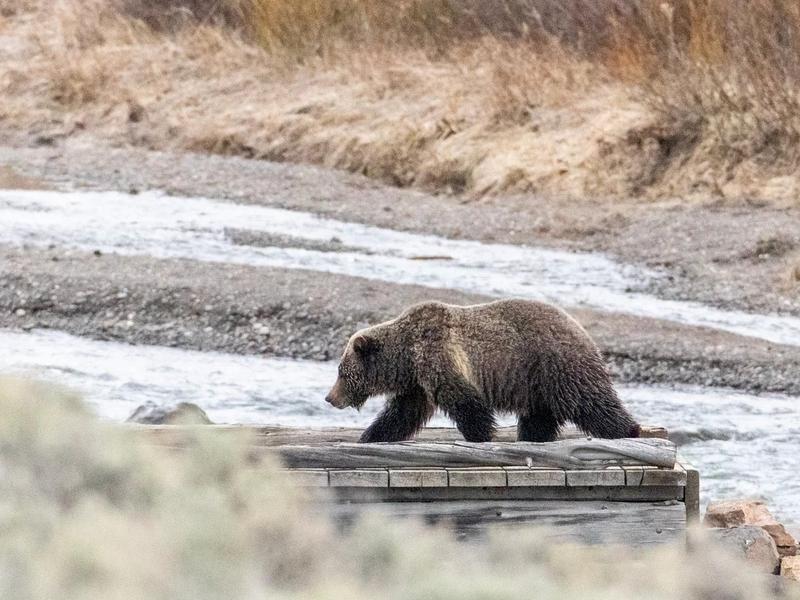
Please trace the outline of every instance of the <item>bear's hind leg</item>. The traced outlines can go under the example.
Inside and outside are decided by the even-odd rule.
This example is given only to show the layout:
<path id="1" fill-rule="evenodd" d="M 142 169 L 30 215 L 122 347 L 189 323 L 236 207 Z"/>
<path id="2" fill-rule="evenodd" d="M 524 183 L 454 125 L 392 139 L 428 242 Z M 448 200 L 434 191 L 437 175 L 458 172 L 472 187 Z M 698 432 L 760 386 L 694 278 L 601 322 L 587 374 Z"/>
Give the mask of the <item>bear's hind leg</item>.
<path id="1" fill-rule="evenodd" d="M 404 441 L 412 437 L 433 415 L 434 407 L 429 403 L 423 390 L 416 386 L 410 390 L 397 394 L 389 399 L 386 405 L 373 422 L 362 434 L 358 441 L 362 443 Z"/>
<path id="2" fill-rule="evenodd" d="M 517 432 L 517 441 L 543 442 L 549 442 L 557 439 L 562 424 L 556 418 L 552 412 L 548 410 L 539 410 L 534 413 L 527 415 L 520 415 L 518 419 Z"/>
<path id="3" fill-rule="evenodd" d="M 461 401 L 448 410 L 448 414 L 455 422 L 457 427 L 466 441 L 473 442 L 488 442 L 492 440 L 496 426 L 493 411 L 479 402 L 469 401 Z"/>

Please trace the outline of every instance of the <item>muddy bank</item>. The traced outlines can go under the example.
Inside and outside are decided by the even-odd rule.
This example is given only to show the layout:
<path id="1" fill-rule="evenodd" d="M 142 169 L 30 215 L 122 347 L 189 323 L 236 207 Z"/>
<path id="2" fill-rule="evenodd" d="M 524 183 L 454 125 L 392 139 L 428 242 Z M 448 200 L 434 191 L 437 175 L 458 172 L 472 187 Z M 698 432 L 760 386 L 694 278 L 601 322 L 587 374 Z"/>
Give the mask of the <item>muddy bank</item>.
<path id="1" fill-rule="evenodd" d="M 365 325 L 391 318 L 409 304 L 428 299 L 464 304 L 488 299 L 482 296 L 410 285 L 398 285 L 321 272 L 264 268 L 66 251 L 62 249 L 4 248 L 0 249 L 0 327 L 57 329 L 93 338 L 194 349 L 324 360 L 336 358 L 350 333 Z M 795 368 L 800 360 L 800 348 L 783 346 L 717 331 L 654 320 L 582 310 L 573 312 L 600 344 L 618 380 L 627 382 L 680 383 L 730 387 L 752 391 L 800 392 L 800 375 Z"/>
<path id="2" fill-rule="evenodd" d="M 451 238 L 603 251 L 624 261 L 659 271 L 664 277 L 654 281 L 650 291 L 664 298 L 700 301 L 719 308 L 800 315 L 800 282 L 794 270 L 800 265 L 800 207 L 773 207 L 731 203 L 683 204 L 679 201 L 642 204 L 622 201 L 612 203 L 533 196 L 502 197 L 479 202 L 386 187 L 365 178 L 324 169 L 227 157 L 146 151 L 139 149 L 110 149 L 99 142 L 90 144 L 73 141 L 50 147 L 0 147 L 0 165 L 12 168 L 18 177 L 48 185 L 129 191 L 162 189 L 175 194 L 207 196 L 276 207 L 305 210 L 330 217 L 389 228 L 436 234 Z"/>

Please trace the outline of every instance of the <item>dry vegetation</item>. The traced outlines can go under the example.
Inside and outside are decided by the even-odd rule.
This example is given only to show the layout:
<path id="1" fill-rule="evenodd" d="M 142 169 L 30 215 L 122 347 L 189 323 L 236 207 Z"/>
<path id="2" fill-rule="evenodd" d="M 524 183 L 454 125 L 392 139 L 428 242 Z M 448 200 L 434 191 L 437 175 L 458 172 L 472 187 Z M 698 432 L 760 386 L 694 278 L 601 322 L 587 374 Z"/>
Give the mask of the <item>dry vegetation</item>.
<path id="1" fill-rule="evenodd" d="M 798 180 L 800 6 L 791 0 L 567 0 L 405 0 L 390 3 L 377 0 L 93 0 L 0 0 L 0 81 L 7 92 L 0 110 L 0 126 L 30 134 L 44 144 L 63 136 L 98 135 L 123 143 L 316 163 L 363 173 L 397 185 L 480 195 L 503 192 L 526 192 L 595 197 L 644 196 L 748 197 L 794 201 Z"/>
<path id="2" fill-rule="evenodd" d="M 639 598 L 644 588 L 651 599 L 756 600 L 772 597 L 769 581 L 750 572 L 748 568 L 701 544 L 689 557 L 680 546 L 638 552 L 544 544 L 536 533 L 510 532 L 492 537 L 485 546 L 457 543 L 445 532 L 406 522 L 391 523 L 376 519 L 363 520 L 348 533 L 338 532 L 323 515 L 312 513 L 299 492 L 286 487 L 276 469 L 246 461 L 243 442 L 200 436 L 195 450 L 180 455 L 146 446 L 118 426 L 97 422 L 74 396 L 33 384 L 0 378 L 0 472 L 0 597 L 9 600 L 93 599 L 142 600 L 386 598 L 422 599 L 581 598 Z M 784 598 L 799 597 L 789 589 Z"/>

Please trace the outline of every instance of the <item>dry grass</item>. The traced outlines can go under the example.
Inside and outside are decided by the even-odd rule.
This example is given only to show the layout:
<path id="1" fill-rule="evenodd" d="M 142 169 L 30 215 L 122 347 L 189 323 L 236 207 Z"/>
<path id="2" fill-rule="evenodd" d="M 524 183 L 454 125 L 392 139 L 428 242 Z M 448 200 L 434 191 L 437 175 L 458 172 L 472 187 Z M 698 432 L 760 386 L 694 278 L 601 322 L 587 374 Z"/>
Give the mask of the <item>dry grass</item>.
<path id="1" fill-rule="evenodd" d="M 521 192 L 600 197 L 643 196 L 753 197 L 773 201 L 795 199 L 798 180 L 798 51 L 800 47 L 800 10 L 789 0 L 592 1 L 510 0 L 403 0 L 394 4 L 373 0 L 60 0 L 56 4 L 27 0 L 24 10 L 3 9 L 0 44 L 13 50 L 0 55 L 0 81 L 10 92 L 0 111 L 0 124 L 44 140 L 88 134 L 104 136 L 116 142 L 315 163 L 362 173 L 394 184 L 476 195 Z"/>
<path id="2" fill-rule="evenodd" d="M 363 520 L 349 533 L 339 533 L 323 515 L 311 511 L 302 493 L 286 486 L 278 471 L 270 465 L 256 466 L 246 458 L 245 441 L 198 435 L 196 448 L 181 454 L 142 445 L 140 437 L 93 419 L 74 396 L 39 385 L 0 378 L 0 471 L 0 595 L 6 600 L 97 599 L 199 600 L 271 598 L 288 599 L 494 599 L 534 597 L 544 600 L 567 598 L 639 598 L 645 588 L 649 599 L 759 600 L 772 597 L 770 582 L 702 543 L 690 557 L 681 545 L 636 552 L 610 548 L 589 548 L 544 543 L 538 532 L 497 531 L 483 547 L 455 542 L 447 533 L 407 521 Z"/>

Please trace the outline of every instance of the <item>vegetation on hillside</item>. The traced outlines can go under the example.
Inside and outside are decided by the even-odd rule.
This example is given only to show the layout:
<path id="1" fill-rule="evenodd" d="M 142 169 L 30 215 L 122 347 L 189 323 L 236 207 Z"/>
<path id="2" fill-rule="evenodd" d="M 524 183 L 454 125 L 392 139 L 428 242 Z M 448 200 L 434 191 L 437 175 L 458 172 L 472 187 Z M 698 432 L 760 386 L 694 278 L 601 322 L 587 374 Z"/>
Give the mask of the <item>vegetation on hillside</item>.
<path id="1" fill-rule="evenodd" d="M 0 80 L 10 93 L 0 112 L 0 125 L 34 133 L 43 141 L 89 132 L 118 142 L 316 163 L 359 172 L 399 185 L 478 195 L 523 191 L 596 197 L 684 196 L 794 200 L 798 181 L 800 6 L 790 0 L 566 0 L 400 0 L 108 0 L 6 0 L 0 4 L 2 44 L 12 50 L 0 58 Z"/>

